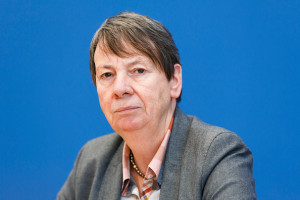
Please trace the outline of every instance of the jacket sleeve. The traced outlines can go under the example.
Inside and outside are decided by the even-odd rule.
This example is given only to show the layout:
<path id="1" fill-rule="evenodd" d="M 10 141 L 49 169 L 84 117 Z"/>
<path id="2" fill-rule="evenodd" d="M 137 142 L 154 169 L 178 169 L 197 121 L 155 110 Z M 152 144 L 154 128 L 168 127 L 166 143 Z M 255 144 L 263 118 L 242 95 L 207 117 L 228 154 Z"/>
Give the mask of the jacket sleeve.
<path id="1" fill-rule="evenodd" d="M 240 138 L 235 134 L 231 132 L 225 132 L 219 134 L 214 138 L 209 147 L 205 159 L 203 172 L 205 172 L 206 180 L 203 191 L 202 195 L 203 199 L 208 200 L 212 199 L 216 200 L 223 199 L 221 200 L 228 199 L 248 199 L 256 199 L 255 186 L 255 182 L 253 176 L 252 168 L 253 164 L 253 160 L 252 153 Z"/>

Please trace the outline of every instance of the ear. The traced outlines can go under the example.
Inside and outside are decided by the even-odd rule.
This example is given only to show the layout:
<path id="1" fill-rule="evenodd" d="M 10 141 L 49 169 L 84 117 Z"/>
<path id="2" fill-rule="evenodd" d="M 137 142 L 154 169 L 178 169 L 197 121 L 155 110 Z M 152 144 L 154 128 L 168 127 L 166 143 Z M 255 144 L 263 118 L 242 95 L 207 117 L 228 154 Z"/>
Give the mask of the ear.
<path id="1" fill-rule="evenodd" d="M 170 81 L 170 96 L 175 99 L 179 97 L 182 89 L 182 69 L 180 64 L 174 64 L 174 75 L 172 79 Z"/>

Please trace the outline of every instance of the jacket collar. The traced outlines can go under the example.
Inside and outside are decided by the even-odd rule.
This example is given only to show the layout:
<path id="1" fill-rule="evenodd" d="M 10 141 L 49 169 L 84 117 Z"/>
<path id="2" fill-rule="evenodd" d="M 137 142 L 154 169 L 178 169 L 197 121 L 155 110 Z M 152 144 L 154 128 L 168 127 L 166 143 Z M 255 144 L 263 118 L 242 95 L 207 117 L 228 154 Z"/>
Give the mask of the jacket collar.
<path id="1" fill-rule="evenodd" d="M 163 175 L 162 180 L 162 185 L 160 193 L 160 200 L 169 199 L 177 199 L 178 197 L 179 185 L 178 176 L 180 176 L 181 164 L 182 159 L 186 141 L 190 129 L 191 121 L 188 116 L 184 114 L 182 110 L 178 107 L 176 107 L 173 127 L 166 152 L 165 158 Z"/>
<path id="2" fill-rule="evenodd" d="M 105 199 L 105 200 L 109 199 L 114 200 L 120 200 L 121 195 L 122 177 L 122 154 L 124 143 L 124 142 L 120 136 L 121 143 L 113 156 L 112 155 L 111 161 L 107 167 L 107 169 L 105 173 L 105 177 L 103 177 L 102 185 L 100 188 L 99 195 L 100 199 Z"/>

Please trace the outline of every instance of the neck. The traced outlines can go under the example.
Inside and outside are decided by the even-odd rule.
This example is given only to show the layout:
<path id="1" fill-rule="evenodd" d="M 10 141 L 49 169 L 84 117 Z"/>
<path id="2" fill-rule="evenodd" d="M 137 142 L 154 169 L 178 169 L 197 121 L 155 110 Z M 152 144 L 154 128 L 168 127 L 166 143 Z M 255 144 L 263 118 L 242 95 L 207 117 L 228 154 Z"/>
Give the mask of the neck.
<path id="1" fill-rule="evenodd" d="M 169 111 L 166 115 L 165 119 L 158 125 L 155 129 L 147 127 L 145 129 L 141 130 L 140 130 L 136 133 L 126 134 L 127 137 L 122 139 L 124 139 L 134 155 L 134 159 L 136 164 L 142 173 L 145 174 L 148 166 L 150 163 L 161 144 L 167 131 L 173 115 L 176 105 L 176 101 L 171 103 Z"/>

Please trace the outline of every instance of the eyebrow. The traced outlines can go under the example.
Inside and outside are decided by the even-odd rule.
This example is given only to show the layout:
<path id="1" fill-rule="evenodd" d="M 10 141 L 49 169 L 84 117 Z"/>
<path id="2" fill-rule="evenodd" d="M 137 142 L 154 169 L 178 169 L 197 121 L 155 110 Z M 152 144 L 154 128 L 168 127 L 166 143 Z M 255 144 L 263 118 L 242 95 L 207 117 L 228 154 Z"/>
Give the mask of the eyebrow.
<path id="1" fill-rule="evenodd" d="M 142 63 L 142 59 L 138 58 L 134 59 L 131 63 L 130 61 L 127 65 L 127 67 L 130 66 L 135 65 L 141 63 Z"/>
<path id="2" fill-rule="evenodd" d="M 144 63 L 143 59 L 142 59 L 138 57 L 138 58 L 133 59 L 133 60 L 128 63 L 126 63 L 126 67 L 127 67 L 141 63 Z M 113 65 L 101 65 L 96 67 L 96 72 L 99 71 L 99 70 L 104 68 L 105 69 L 109 69 L 113 68 Z"/>
<path id="3" fill-rule="evenodd" d="M 112 67 L 112 65 L 105 65 L 103 66 L 97 66 L 96 69 L 96 73 L 102 68 L 107 69 L 111 69 Z"/>

